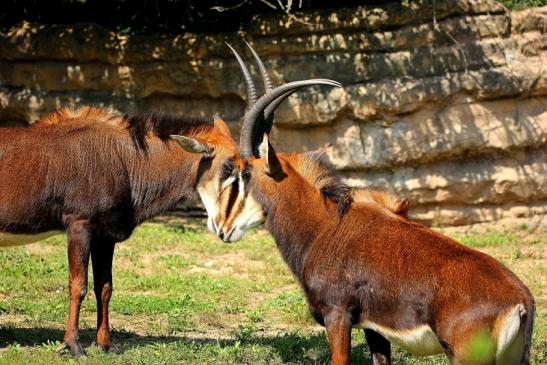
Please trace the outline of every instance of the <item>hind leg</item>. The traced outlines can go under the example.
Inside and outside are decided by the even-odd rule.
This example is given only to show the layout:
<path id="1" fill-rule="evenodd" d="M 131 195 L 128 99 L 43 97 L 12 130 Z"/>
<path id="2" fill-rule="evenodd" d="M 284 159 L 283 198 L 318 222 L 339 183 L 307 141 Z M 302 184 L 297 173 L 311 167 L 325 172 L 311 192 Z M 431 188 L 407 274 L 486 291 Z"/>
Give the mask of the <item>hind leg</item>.
<path id="1" fill-rule="evenodd" d="M 373 365 L 391 365 L 391 346 L 390 342 L 381 335 L 375 331 L 368 329 L 364 329 L 365 335 L 372 357 L 372 361 Z"/>
<path id="2" fill-rule="evenodd" d="M 94 279 L 94 291 L 96 296 L 97 306 L 97 344 L 105 351 L 119 352 L 120 349 L 112 344 L 109 326 L 109 304 L 113 289 L 112 284 L 112 263 L 115 244 L 113 241 L 93 241 L 91 249 L 91 256 Z"/>
<path id="3" fill-rule="evenodd" d="M 491 332 L 486 329 L 483 323 L 459 323 L 457 327 L 452 330 L 450 334 L 445 334 L 442 336 L 444 349 L 451 365 L 496 365 L 495 354 L 495 343 Z"/>
<path id="4" fill-rule="evenodd" d="M 477 359 L 469 356 L 468 352 L 458 352 L 454 353 L 449 349 L 446 354 L 451 365 L 496 365 L 494 358 L 482 359 Z"/>

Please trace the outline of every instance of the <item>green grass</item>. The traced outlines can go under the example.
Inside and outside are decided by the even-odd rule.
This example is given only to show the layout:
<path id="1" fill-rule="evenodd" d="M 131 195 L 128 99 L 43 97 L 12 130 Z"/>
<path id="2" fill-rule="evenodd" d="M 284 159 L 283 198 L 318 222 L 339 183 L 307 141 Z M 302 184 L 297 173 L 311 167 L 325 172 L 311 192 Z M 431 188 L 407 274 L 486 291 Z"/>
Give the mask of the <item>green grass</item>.
<path id="1" fill-rule="evenodd" d="M 509 9 L 519 10 L 528 8 L 533 7 L 539 7 L 547 5 L 547 0 L 497 0 Z"/>
<path id="2" fill-rule="evenodd" d="M 54 237 L 37 244 L 0 250 L 0 364 L 171 364 L 328 364 L 328 347 L 324 330 L 315 324 L 308 311 L 304 296 L 283 262 L 270 236 L 262 230 L 251 231 L 242 242 L 225 245 L 204 230 L 204 222 L 170 219 L 144 225 L 136 230 L 131 239 L 117 246 L 114 264 L 114 292 L 111 303 L 111 320 L 114 341 L 122 346 L 124 352 L 118 355 L 106 354 L 93 347 L 96 301 L 91 289 L 82 307 L 81 339 L 89 354 L 84 361 L 54 352 L 62 337 L 67 311 L 67 278 L 66 245 L 64 237 Z M 451 235 L 466 244 L 491 254 L 513 269 L 531 288 L 539 304 L 534 341 L 534 365 L 547 363 L 547 314 L 545 308 L 547 298 L 545 254 L 546 241 L 544 233 L 534 233 L 525 225 L 510 231 L 493 231 Z M 362 331 L 354 330 L 353 335 L 352 364 L 370 364 L 370 357 Z M 418 358 L 394 347 L 394 362 L 409 364 L 447 364 L 444 356 Z"/>
<path id="3" fill-rule="evenodd" d="M 514 244 L 519 240 L 515 235 L 504 233 L 497 232 L 493 232 L 486 232 L 482 234 L 478 235 L 457 235 L 453 238 L 461 243 L 471 247 L 476 248 L 492 246 L 504 246 Z"/>

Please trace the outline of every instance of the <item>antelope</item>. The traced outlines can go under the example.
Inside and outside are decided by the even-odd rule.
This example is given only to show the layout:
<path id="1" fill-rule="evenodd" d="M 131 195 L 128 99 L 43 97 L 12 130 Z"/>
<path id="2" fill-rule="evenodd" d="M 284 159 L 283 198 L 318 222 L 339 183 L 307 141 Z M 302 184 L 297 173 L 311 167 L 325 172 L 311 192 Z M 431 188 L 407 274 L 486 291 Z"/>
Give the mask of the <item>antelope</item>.
<path id="1" fill-rule="evenodd" d="M 253 107 L 246 115 L 242 126 L 238 157 L 234 156 L 224 168 L 222 184 L 227 187 L 219 193 L 217 214 L 209 217 L 209 226 L 223 242 L 238 241 L 249 228 L 263 223 L 274 238 L 280 253 L 305 292 L 310 311 L 317 322 L 326 327 L 332 364 L 337 365 L 350 363 L 351 328 L 363 328 L 374 365 L 391 364 L 391 343 L 396 344 L 417 355 L 446 354 L 452 365 L 505 364 L 529 364 L 535 305 L 530 291 L 510 270 L 490 256 L 459 244 L 453 240 L 406 218 L 407 203 L 379 193 L 355 192 L 346 185 L 340 176 L 314 153 L 276 153 L 268 139 L 273 120 L 268 112 Z"/>
<path id="2" fill-rule="evenodd" d="M 79 340 L 78 329 L 80 306 L 87 293 L 88 264 L 91 257 L 97 308 L 97 325 L 96 342 L 104 351 L 118 351 L 118 347 L 112 344 L 109 326 L 109 303 L 112 293 L 112 263 L 115 244 L 128 239 L 135 227 L 147 219 L 164 212 L 197 191 L 209 214 L 216 215 L 216 197 L 222 187 L 219 181 L 226 159 L 238 156 L 237 144 L 233 139 L 227 124 L 219 117 L 213 117 L 214 121 L 151 113 L 141 116 L 127 117 L 91 106 L 63 108 L 40 120 L 31 127 L 22 129 L 4 128 L 0 130 L 0 247 L 32 243 L 62 232 L 67 234 L 69 271 L 69 310 L 65 333 L 60 350 L 67 347 L 72 355 L 83 355 L 85 351 Z M 273 111 L 279 104 L 278 97 L 285 98 L 300 88 L 310 85 L 337 85 L 333 80 L 311 79 L 282 85 L 271 90 L 272 100 L 263 105 Z M 248 100 L 254 102 L 257 94 L 248 89 Z"/>

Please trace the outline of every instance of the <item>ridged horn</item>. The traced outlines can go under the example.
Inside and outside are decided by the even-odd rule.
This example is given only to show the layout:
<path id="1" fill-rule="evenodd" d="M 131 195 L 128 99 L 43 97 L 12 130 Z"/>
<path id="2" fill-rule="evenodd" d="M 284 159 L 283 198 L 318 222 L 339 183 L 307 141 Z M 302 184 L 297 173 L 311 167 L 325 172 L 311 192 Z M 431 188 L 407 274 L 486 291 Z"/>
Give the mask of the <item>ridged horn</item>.
<path id="1" fill-rule="evenodd" d="M 235 50 L 229 43 L 225 42 L 225 43 L 230 49 L 236 58 L 239 64 L 241 70 L 244 76 L 245 81 L 247 86 L 247 94 L 248 104 L 250 108 L 257 100 L 256 88 L 253 81 L 250 73 L 239 54 Z"/>
<path id="2" fill-rule="evenodd" d="M 266 68 L 259 56 L 249 43 L 245 41 L 246 44 L 250 50 L 257 64 L 263 80 L 264 88 L 264 94 L 270 93 L 273 88 L 273 85 Z M 263 123 L 265 128 L 259 128 L 255 125 L 253 132 L 253 140 L 262 136 L 264 132 L 269 133 L 273 125 L 275 114 L 274 112 L 280 102 L 274 106 L 270 108 L 271 104 L 265 111 L 269 108 L 270 112 L 266 114 Z M 281 101 L 286 99 L 284 97 Z M 288 95 L 290 95 L 290 91 Z"/>
<path id="3" fill-rule="evenodd" d="M 264 120 L 265 120 L 263 128 L 263 133 L 269 134 L 272 128 L 274 120 L 274 113 L 278 106 L 291 95 L 294 91 L 290 91 L 284 94 L 283 94 L 276 99 L 267 106 L 264 111 Z"/>
<path id="4" fill-rule="evenodd" d="M 273 89 L 273 85 L 265 66 L 260 58 L 256 52 L 252 47 L 246 40 L 245 42 L 246 44 L 252 53 L 254 57 L 260 71 L 263 80 L 265 93 L 266 94 L 270 93 Z"/>
<path id="5" fill-rule="evenodd" d="M 253 137 L 259 135 L 256 123 L 260 121 L 264 122 L 264 110 L 280 96 L 284 96 L 283 100 L 291 94 L 301 88 L 306 86 L 319 85 L 325 85 L 339 87 L 343 86 L 334 80 L 324 79 L 312 79 L 290 82 L 275 88 L 268 94 L 261 97 L 246 114 L 241 130 L 240 137 L 240 153 L 243 158 L 248 158 L 256 154 L 255 144 L 262 142 Z M 270 114 L 275 110 L 271 109 Z M 282 100 L 276 104 L 278 106 Z"/>

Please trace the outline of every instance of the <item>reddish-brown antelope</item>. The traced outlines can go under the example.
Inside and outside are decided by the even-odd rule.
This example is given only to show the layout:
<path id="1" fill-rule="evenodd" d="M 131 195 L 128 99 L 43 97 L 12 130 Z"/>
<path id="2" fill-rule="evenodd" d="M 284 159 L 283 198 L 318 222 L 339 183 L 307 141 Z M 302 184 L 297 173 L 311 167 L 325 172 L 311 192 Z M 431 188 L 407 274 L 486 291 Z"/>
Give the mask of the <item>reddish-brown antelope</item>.
<path id="1" fill-rule="evenodd" d="M 115 244 L 128 238 L 136 226 L 145 220 L 167 210 L 197 190 L 209 214 L 216 216 L 216 196 L 223 187 L 219 177 L 225 170 L 226 160 L 238 155 L 236 142 L 232 139 L 227 125 L 218 117 L 213 122 L 152 114 L 140 117 L 128 118 L 93 107 L 82 107 L 75 109 L 61 109 L 26 129 L 0 129 L 0 247 L 35 242 L 59 232 L 66 232 L 68 241 L 69 279 L 69 313 L 63 344 L 74 355 L 84 354 L 84 350 L 79 341 L 78 328 L 80 306 L 87 292 L 87 271 L 90 255 L 94 277 L 94 290 L 97 300 L 97 344 L 105 350 L 113 350 L 109 329 L 108 308 L 112 292 L 112 261 Z M 318 84 L 337 85 L 334 81 L 315 79 L 290 83 L 271 90 L 272 100 L 268 104 L 272 111 L 279 103 L 275 104 L 278 97 L 284 98 L 301 87 Z M 249 102 L 254 103 L 256 96 L 255 88 L 247 88 Z"/>
<path id="2" fill-rule="evenodd" d="M 350 336 L 352 327 L 363 328 L 375 364 L 391 364 L 391 342 L 417 355 L 445 353 L 451 364 L 528 364 L 535 307 L 531 292 L 511 271 L 490 256 L 471 249 L 406 218 L 406 201 L 385 204 L 391 200 L 381 194 L 353 201 L 353 193 L 333 171 L 312 154 L 276 154 L 268 140 L 271 124 L 269 111 L 255 107 L 246 114 L 241 133 L 239 152 L 225 169 L 223 190 L 219 193 L 217 214 L 210 217 L 212 230 L 226 243 L 240 239 L 248 228 L 263 222 L 276 241 L 281 254 L 306 293 L 310 310 L 317 321 L 326 327 L 333 365 L 346 364 L 350 361 Z"/>

